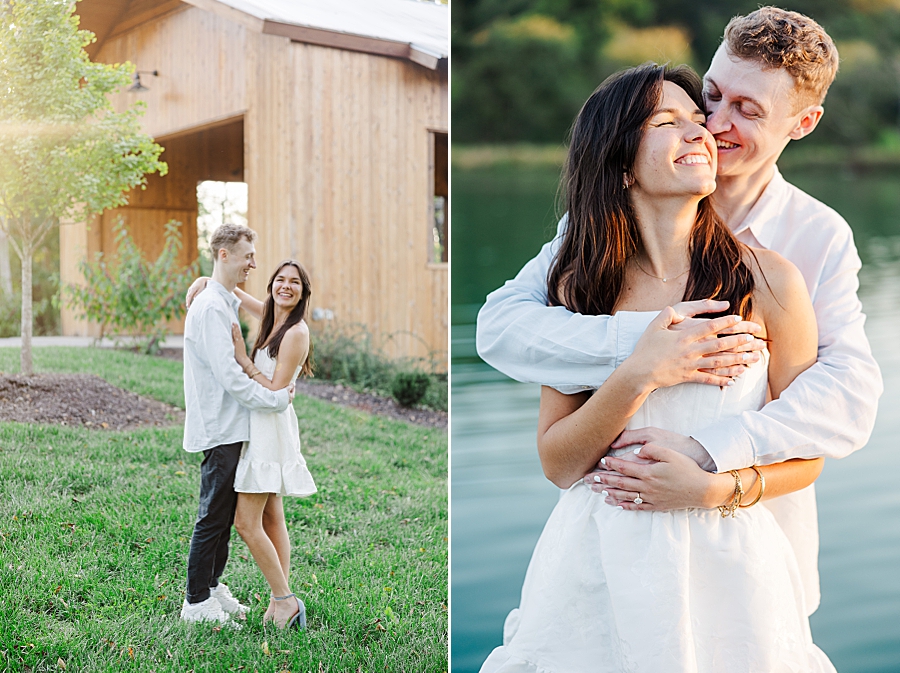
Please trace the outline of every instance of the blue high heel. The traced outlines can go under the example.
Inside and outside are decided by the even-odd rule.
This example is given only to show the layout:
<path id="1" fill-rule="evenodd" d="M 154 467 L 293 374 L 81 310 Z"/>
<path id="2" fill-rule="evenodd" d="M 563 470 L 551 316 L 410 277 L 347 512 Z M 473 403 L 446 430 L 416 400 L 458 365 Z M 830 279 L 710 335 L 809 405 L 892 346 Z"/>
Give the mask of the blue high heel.
<path id="1" fill-rule="evenodd" d="M 305 606 L 302 600 L 296 597 L 295 593 L 291 593 L 284 596 L 278 597 L 273 595 L 272 598 L 276 601 L 280 601 L 288 599 L 292 597 L 296 599 L 298 606 L 298 610 L 288 621 L 285 625 L 285 629 L 296 628 L 303 631 L 306 627 L 306 613 Z"/>

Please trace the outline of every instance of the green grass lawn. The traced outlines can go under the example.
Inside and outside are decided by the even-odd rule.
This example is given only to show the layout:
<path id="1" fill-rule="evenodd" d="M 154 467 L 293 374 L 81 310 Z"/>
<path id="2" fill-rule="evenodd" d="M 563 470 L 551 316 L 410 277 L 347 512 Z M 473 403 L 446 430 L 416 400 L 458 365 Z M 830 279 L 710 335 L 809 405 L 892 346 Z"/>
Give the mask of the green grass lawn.
<path id="1" fill-rule="evenodd" d="M 304 452 L 320 491 L 309 499 L 285 498 L 285 510 L 293 546 L 291 586 L 308 606 L 308 631 L 286 633 L 261 625 L 269 588 L 236 532 L 224 581 L 253 610 L 242 631 L 181 623 L 178 616 L 184 593 L 186 557 L 197 504 L 200 456 L 181 450 L 182 428 L 113 432 L 0 422 L 0 671 L 289 671 L 293 672 L 396 671 L 447 671 L 447 432 L 413 426 L 299 396 L 295 400 Z M 34 351 L 37 371 L 91 372 L 121 387 L 183 407 L 180 362 L 99 349 L 39 348 Z M 18 370 L 18 349 L 1 348 L 0 371 Z"/>

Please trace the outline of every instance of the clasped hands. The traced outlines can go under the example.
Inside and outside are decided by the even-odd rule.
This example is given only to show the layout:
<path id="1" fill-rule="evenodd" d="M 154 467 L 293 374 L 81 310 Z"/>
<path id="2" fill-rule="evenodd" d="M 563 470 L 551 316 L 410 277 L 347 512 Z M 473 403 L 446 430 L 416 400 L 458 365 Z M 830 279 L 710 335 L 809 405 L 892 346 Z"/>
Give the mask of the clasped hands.
<path id="1" fill-rule="evenodd" d="M 632 448 L 636 449 L 615 457 L 606 455 L 597 467 L 583 478 L 584 483 L 596 493 L 605 494 L 605 503 L 628 510 L 641 511 L 664 511 L 694 507 L 710 508 L 720 504 L 711 500 L 712 475 L 699 465 L 715 466 L 709 455 L 696 440 L 677 433 L 652 427 L 623 431 L 609 449 Z M 639 493 L 641 504 L 633 502 Z"/>
<path id="2" fill-rule="evenodd" d="M 682 383 L 696 383 L 721 386 L 731 385 L 734 379 L 742 374 L 748 366 L 760 360 L 760 353 L 766 346 L 766 342 L 756 336 L 762 332 L 762 326 L 733 314 L 711 319 L 697 318 L 693 316 L 724 311 L 730 306 L 727 301 L 699 300 L 679 303 L 660 312 L 649 325 L 636 344 L 633 354 L 625 360 L 630 375 L 654 388 L 673 386 Z"/>
<path id="3" fill-rule="evenodd" d="M 635 371 L 651 380 L 653 388 L 688 382 L 724 386 L 743 373 L 748 365 L 758 361 L 766 342 L 755 337 L 761 332 L 761 326 L 733 315 L 707 320 L 693 317 L 705 313 L 721 312 L 728 308 L 728 302 L 703 300 L 680 303 L 661 312 L 644 332 L 635 349 Z M 623 431 L 609 449 L 635 448 L 618 456 L 607 456 L 582 480 L 595 492 L 604 494 L 608 504 L 630 510 L 663 511 L 693 507 L 711 508 L 718 504 L 711 495 L 715 463 L 700 443 L 690 437 L 653 427 Z M 664 351 L 676 353 L 672 358 L 641 358 L 642 353 L 659 353 Z M 643 372 L 642 362 L 655 362 L 652 371 Z"/>

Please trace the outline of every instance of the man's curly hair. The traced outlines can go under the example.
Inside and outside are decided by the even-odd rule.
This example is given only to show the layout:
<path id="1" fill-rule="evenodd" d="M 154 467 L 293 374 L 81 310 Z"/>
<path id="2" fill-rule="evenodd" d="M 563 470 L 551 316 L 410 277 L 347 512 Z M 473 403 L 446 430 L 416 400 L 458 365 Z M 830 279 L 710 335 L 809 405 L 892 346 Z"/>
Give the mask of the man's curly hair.
<path id="1" fill-rule="evenodd" d="M 838 52 L 831 38 L 817 22 L 799 13 L 768 6 L 759 9 L 745 16 L 734 17 L 726 26 L 723 43 L 729 54 L 744 59 L 759 62 L 767 69 L 783 68 L 793 77 L 795 84 L 795 99 L 797 109 L 810 105 L 821 105 L 838 70 Z"/>

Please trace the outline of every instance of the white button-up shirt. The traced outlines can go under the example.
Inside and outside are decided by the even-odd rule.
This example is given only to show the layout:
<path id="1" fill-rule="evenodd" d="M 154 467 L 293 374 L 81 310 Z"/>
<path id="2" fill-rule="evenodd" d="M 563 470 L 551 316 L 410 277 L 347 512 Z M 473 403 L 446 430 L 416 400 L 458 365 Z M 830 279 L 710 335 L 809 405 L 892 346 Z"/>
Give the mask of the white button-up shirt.
<path id="1" fill-rule="evenodd" d="M 232 324 L 238 322 L 239 299 L 218 282 L 209 280 L 205 291 L 197 296 L 187 313 L 184 340 L 184 387 L 186 412 L 183 447 L 187 452 L 198 452 L 220 445 L 249 440 L 249 409 L 275 412 L 284 410 L 290 402 L 288 389 L 271 391 L 247 377 L 234 357 L 234 348 L 231 335 Z"/>
<path id="2" fill-rule="evenodd" d="M 772 179 L 742 222 L 733 230 L 740 242 L 776 251 L 798 267 L 806 281 L 818 324 L 818 361 L 800 375 L 778 398 L 761 409 L 723 420 L 694 434 L 716 463 L 718 472 L 798 458 L 843 457 L 866 444 L 873 428 L 882 381 L 864 331 L 864 316 L 857 296 L 860 262 L 848 223 L 833 210 L 785 181 L 776 168 Z M 657 312 L 619 312 L 614 316 L 575 315 L 562 307 L 547 307 L 547 275 L 566 224 L 563 218 L 555 238 L 510 281 L 489 295 L 478 316 L 476 338 L 477 352 L 487 363 L 516 380 L 550 385 L 566 393 L 597 388 L 634 349 L 635 344 Z M 812 486 L 797 493 L 766 501 L 794 546 L 806 581 L 807 606 L 812 613 L 819 600 L 817 564 L 818 540 L 814 491 Z"/>

